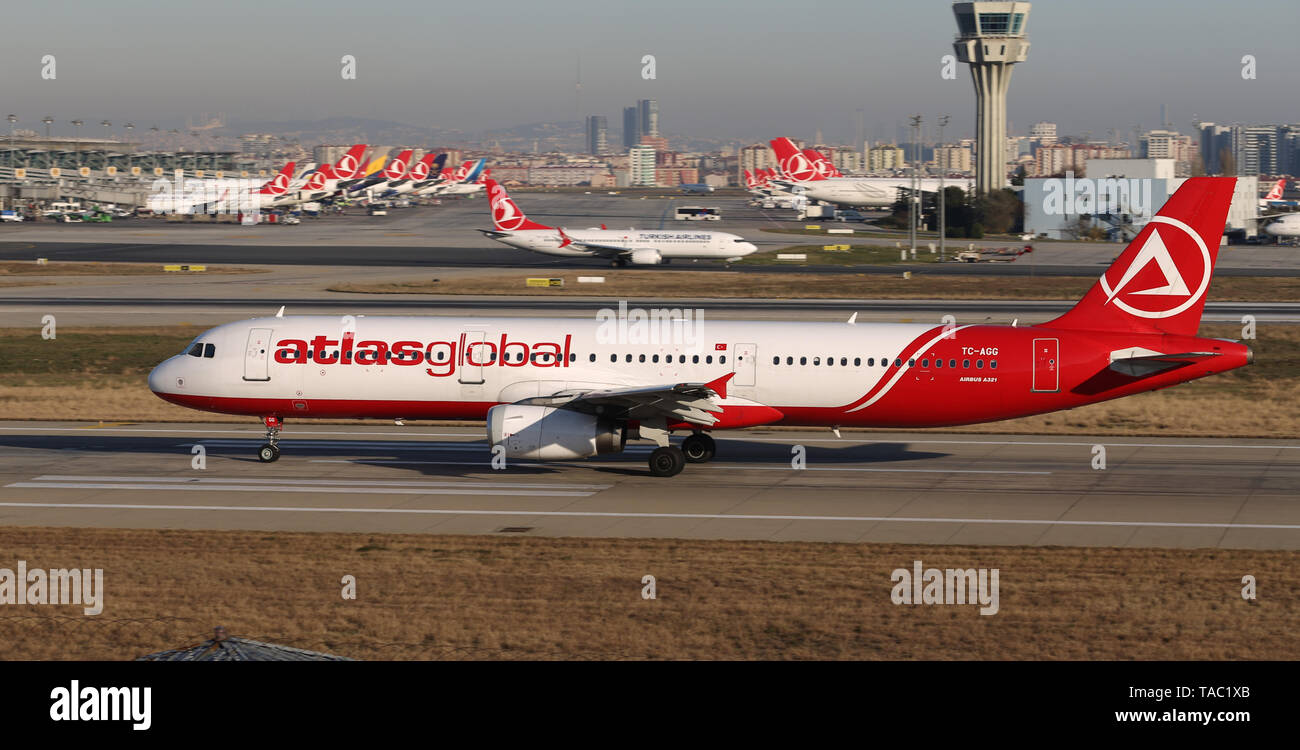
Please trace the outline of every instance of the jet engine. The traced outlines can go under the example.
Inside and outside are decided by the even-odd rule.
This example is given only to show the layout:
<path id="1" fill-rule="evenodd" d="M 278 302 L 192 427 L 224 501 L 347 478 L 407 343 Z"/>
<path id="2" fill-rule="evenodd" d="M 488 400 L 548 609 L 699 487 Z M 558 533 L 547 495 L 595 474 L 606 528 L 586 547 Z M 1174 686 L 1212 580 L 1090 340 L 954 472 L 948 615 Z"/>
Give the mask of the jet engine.
<path id="1" fill-rule="evenodd" d="M 630 260 L 633 265 L 654 265 L 661 264 L 663 260 L 659 251 L 653 248 L 644 248 L 640 249 L 633 249 L 630 254 Z"/>
<path id="2" fill-rule="evenodd" d="M 569 460 L 622 451 L 626 440 L 626 428 L 610 420 L 574 411 L 552 407 L 522 404 L 505 404 L 492 407 L 487 414 L 487 437 L 492 446 L 503 445 L 508 457 L 539 460 Z"/>

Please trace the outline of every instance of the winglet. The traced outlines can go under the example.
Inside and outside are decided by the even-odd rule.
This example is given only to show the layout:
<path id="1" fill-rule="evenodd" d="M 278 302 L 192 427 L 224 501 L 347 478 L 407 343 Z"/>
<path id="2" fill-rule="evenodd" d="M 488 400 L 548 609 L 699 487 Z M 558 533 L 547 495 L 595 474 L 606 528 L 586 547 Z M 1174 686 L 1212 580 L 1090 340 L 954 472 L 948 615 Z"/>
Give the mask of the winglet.
<path id="1" fill-rule="evenodd" d="M 719 398 L 723 399 L 727 398 L 726 384 L 734 377 L 735 372 L 731 372 L 705 384 L 705 387 L 717 393 Z"/>

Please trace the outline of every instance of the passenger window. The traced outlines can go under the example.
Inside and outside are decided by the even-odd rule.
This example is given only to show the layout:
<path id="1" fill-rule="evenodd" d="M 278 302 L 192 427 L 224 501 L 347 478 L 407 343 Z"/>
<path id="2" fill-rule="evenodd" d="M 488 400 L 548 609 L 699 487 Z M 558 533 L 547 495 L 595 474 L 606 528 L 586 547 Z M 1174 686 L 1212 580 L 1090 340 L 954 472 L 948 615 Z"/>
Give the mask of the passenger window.
<path id="1" fill-rule="evenodd" d="M 996 369 L 997 367 L 997 360 L 991 360 L 990 363 L 990 368 L 992 369 Z"/>
<path id="2" fill-rule="evenodd" d="M 656 354 L 652 356 L 652 362 L 657 363 L 659 362 L 659 356 L 660 355 Z"/>
<path id="3" fill-rule="evenodd" d="M 721 364 L 725 364 L 726 360 L 726 356 L 725 355 L 721 355 L 720 357 L 719 355 L 719 363 Z"/>
<path id="4" fill-rule="evenodd" d="M 638 361 L 643 364 L 646 360 L 646 357 L 643 353 L 638 356 Z"/>
<path id="5" fill-rule="evenodd" d="M 922 368 L 928 368 L 929 366 L 929 360 L 927 359 L 923 359 L 922 358 L 921 363 Z"/>
<path id="6" fill-rule="evenodd" d="M 589 361 L 591 362 L 595 362 L 596 360 L 596 355 L 593 353 L 589 355 Z"/>
<path id="7" fill-rule="evenodd" d="M 617 355 L 615 354 L 611 354 L 610 357 L 610 362 L 612 363 L 616 363 L 617 359 Z"/>
<path id="8" fill-rule="evenodd" d="M 814 357 L 813 360 L 813 365 L 815 366 L 819 366 L 821 362 L 821 358 L 819 357 Z"/>
<path id="9" fill-rule="evenodd" d="M 977 360 L 976 363 L 976 368 L 979 369 L 983 369 L 984 365 L 984 361 L 982 360 Z"/>
<path id="10" fill-rule="evenodd" d="M 694 364 L 698 364 L 699 362 L 699 355 L 693 355 L 692 358 L 692 363 Z"/>
<path id="11" fill-rule="evenodd" d="M 840 365 L 843 366 L 847 366 L 847 358 L 843 357 L 841 357 L 840 361 Z"/>
<path id="12" fill-rule="evenodd" d="M 773 357 L 773 365 L 779 365 L 780 363 L 780 358 L 780 356 Z"/>
<path id="13" fill-rule="evenodd" d="M 955 359 L 950 359 L 949 362 L 949 367 L 955 369 L 957 366 L 957 360 Z"/>
<path id="14" fill-rule="evenodd" d="M 970 367 L 970 361 L 969 359 L 965 359 L 962 361 L 962 365 L 963 369 L 969 369 Z"/>
<path id="15" fill-rule="evenodd" d="M 901 358 L 896 358 L 894 362 L 894 366 L 896 367 L 900 367 L 902 366 L 902 362 Z"/>
<path id="16" fill-rule="evenodd" d="M 793 365 L 793 357 L 791 356 L 787 356 L 786 360 L 786 364 L 789 365 Z"/>
<path id="17" fill-rule="evenodd" d="M 805 355 L 804 357 L 800 357 L 800 365 L 806 365 L 807 363 L 807 358 Z"/>
<path id="18" fill-rule="evenodd" d="M 943 360 L 941 359 L 936 359 L 935 361 L 935 365 L 936 369 L 941 369 L 943 366 Z"/>
<path id="19" fill-rule="evenodd" d="M 633 359 L 633 355 L 629 353 L 629 354 L 626 355 L 625 362 L 630 363 L 631 363 Z"/>
<path id="20" fill-rule="evenodd" d="M 854 360 L 854 366 L 857 367 L 861 366 L 861 358 L 859 357 L 855 357 Z"/>
<path id="21" fill-rule="evenodd" d="M 706 364 L 712 364 L 713 360 L 713 356 L 711 355 L 707 355 L 706 358 Z"/>
<path id="22" fill-rule="evenodd" d="M 834 366 L 835 362 L 834 357 L 828 357 L 827 360 L 827 365 L 830 366 Z"/>
<path id="23" fill-rule="evenodd" d="M 868 358 L 867 363 L 868 366 L 874 367 L 875 361 L 873 356 L 872 358 Z"/>

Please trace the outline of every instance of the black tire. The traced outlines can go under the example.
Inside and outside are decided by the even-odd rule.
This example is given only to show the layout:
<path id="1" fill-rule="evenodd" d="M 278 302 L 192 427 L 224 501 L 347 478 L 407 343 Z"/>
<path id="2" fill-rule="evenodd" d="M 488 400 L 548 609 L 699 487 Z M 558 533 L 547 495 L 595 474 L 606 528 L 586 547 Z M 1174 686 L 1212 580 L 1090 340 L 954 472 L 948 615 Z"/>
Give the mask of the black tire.
<path id="1" fill-rule="evenodd" d="M 685 466 L 686 460 L 682 450 L 674 446 L 656 448 L 651 454 L 648 461 L 650 472 L 653 476 L 670 477 L 679 474 Z"/>
<path id="2" fill-rule="evenodd" d="M 259 448 L 258 455 L 259 460 L 264 463 L 270 463 L 276 461 L 280 455 L 280 449 L 276 446 L 269 444 L 265 444 Z"/>
<path id="3" fill-rule="evenodd" d="M 712 460 L 716 451 L 715 441 L 709 435 L 702 433 L 693 433 L 682 441 L 681 449 L 687 462 L 696 463 L 702 463 Z"/>

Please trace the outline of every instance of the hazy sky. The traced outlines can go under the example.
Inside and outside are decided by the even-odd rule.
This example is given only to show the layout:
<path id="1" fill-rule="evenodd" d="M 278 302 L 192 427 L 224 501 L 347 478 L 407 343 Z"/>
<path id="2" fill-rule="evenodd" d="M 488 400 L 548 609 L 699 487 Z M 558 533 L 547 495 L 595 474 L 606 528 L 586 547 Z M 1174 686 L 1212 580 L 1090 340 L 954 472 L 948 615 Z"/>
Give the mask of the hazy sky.
<path id="1" fill-rule="evenodd" d="M 868 135 L 893 139 L 896 125 L 912 112 L 953 114 L 950 136 L 973 135 L 974 90 L 964 65 L 955 81 L 940 79 L 940 56 L 950 53 L 955 25 L 948 0 L 840 0 L 480 1 L 290 2 L 122 0 L 111 2 L 9 2 L 4 11 L 5 39 L 0 48 L 0 109 L 20 115 L 19 127 L 41 129 L 40 116 L 56 116 L 56 132 L 72 133 L 67 120 L 181 124 L 187 115 L 221 111 L 234 121 L 363 116 L 438 127 L 472 130 L 605 114 L 613 131 L 621 128 L 621 108 L 640 98 L 658 98 L 664 131 L 710 137 L 812 137 L 819 127 L 831 141 L 852 137 L 854 110 L 863 108 Z M 1296 0 L 1037 0 L 1027 26 L 1032 45 L 1027 62 L 1017 66 L 1010 90 L 1009 118 L 1020 133 L 1036 120 L 1058 121 L 1063 132 L 1105 137 L 1108 128 L 1156 127 L 1162 102 L 1177 125 L 1185 127 L 1193 115 L 1213 121 L 1300 122 L 1300 42 Z M 57 55 L 57 80 L 42 80 L 40 59 L 45 53 Z M 357 80 L 342 80 L 340 58 L 347 53 L 358 58 Z M 1257 59 L 1258 80 L 1241 79 L 1241 58 L 1249 53 Z M 643 54 L 656 55 L 657 80 L 641 79 Z M 582 83 L 581 110 L 574 94 L 579 54 Z"/>

